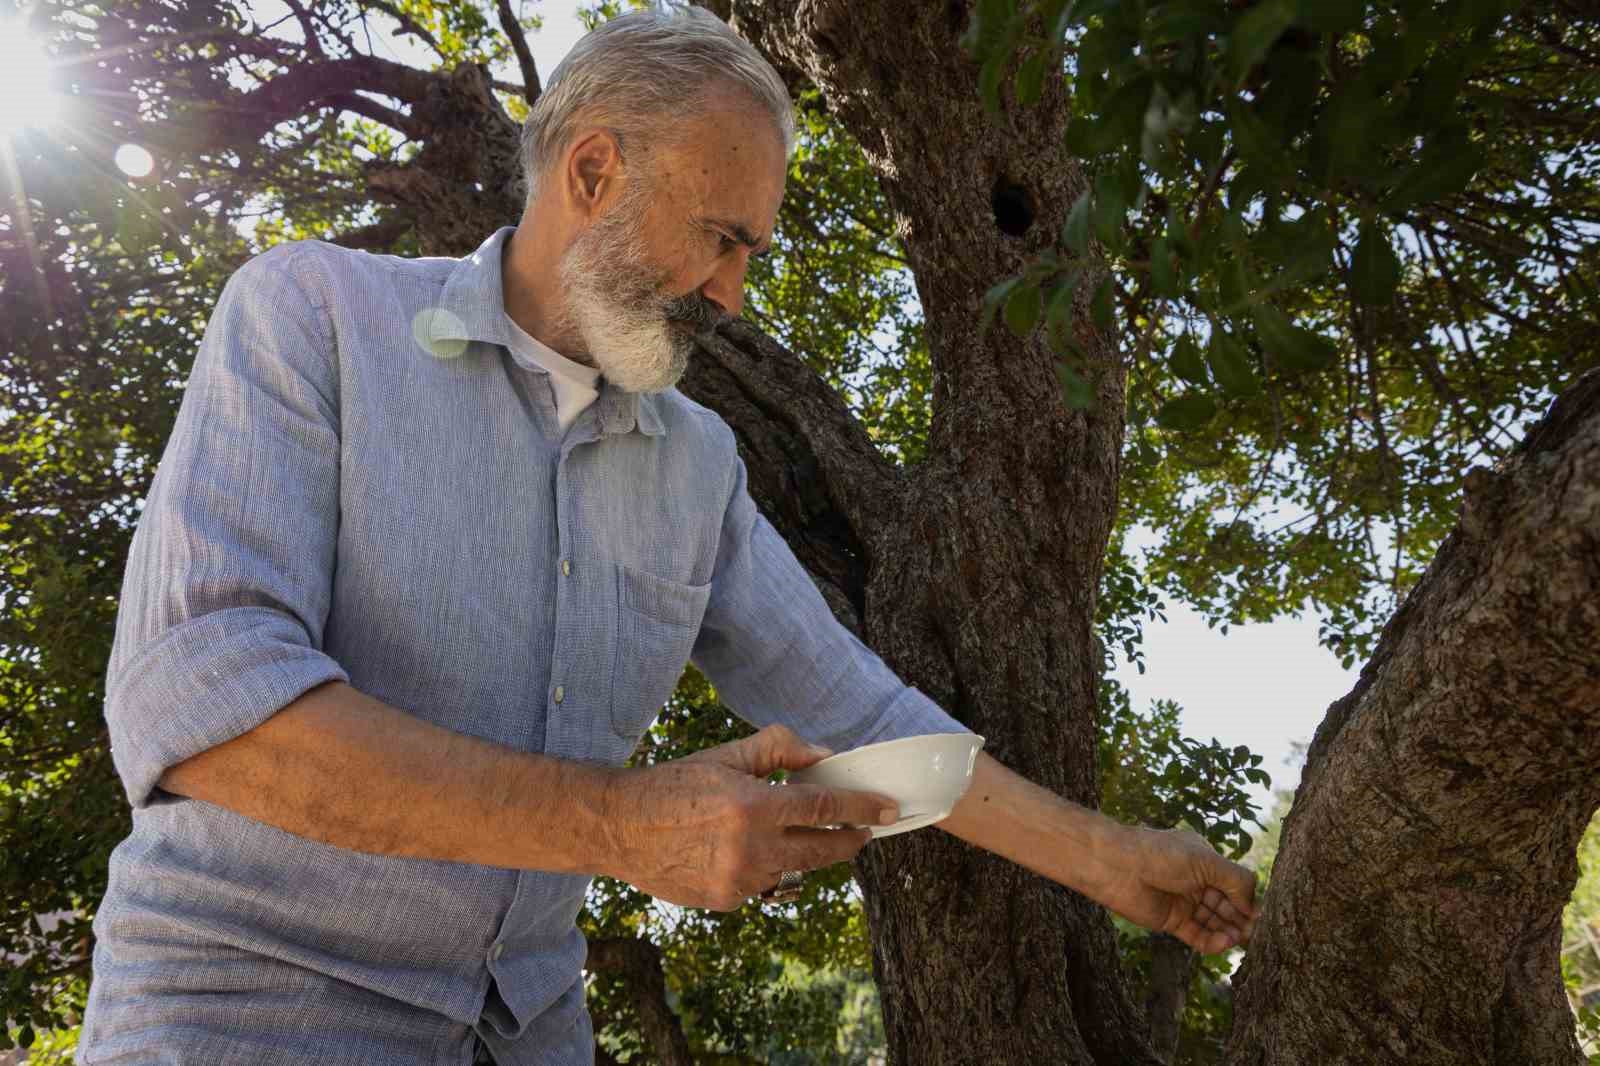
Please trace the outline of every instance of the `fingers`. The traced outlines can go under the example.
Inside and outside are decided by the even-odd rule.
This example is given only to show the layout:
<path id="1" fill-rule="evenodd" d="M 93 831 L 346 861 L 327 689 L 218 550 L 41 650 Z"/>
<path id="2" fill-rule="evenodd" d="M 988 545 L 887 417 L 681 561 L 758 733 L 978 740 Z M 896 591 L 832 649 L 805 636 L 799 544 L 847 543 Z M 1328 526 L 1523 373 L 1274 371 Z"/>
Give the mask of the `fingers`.
<path id="1" fill-rule="evenodd" d="M 790 828 L 784 832 L 783 849 L 783 868 L 807 871 L 819 869 L 852 859 L 872 839 L 869 831 L 862 829 L 828 829 Z"/>
<path id="2" fill-rule="evenodd" d="M 752 736 L 709 750 L 703 754 L 733 768 L 753 776 L 764 777 L 779 769 L 793 770 L 807 767 L 832 753 L 827 749 L 809 744 L 785 726 L 775 724 L 764 728 Z"/>
<path id="3" fill-rule="evenodd" d="M 1197 948 L 1208 953 L 1223 951 L 1237 945 L 1248 945 L 1255 926 L 1256 915 L 1253 909 L 1248 913 L 1243 912 L 1217 888 L 1207 888 L 1197 902 L 1192 916 L 1185 922 L 1178 935 Z M 1197 941 L 1183 934 L 1190 926 L 1195 936 L 1219 945 L 1213 948 L 1199 948 Z"/>
<path id="4" fill-rule="evenodd" d="M 893 824 L 899 817 L 898 804 L 885 797 L 867 792 L 826 788 L 822 786 L 802 784 L 789 784 L 782 788 L 773 790 L 780 825 L 798 827 L 847 826 L 857 827 Z"/>

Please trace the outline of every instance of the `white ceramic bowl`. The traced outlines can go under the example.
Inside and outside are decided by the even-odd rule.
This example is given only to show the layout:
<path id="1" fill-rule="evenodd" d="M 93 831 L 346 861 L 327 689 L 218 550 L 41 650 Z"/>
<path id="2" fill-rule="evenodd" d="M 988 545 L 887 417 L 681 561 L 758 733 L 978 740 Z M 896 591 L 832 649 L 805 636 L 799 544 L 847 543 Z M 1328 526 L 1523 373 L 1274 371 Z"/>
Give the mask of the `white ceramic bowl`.
<path id="1" fill-rule="evenodd" d="M 970 786 L 977 756 L 985 739 L 972 733 L 945 733 L 914 736 L 872 744 L 831 756 L 805 769 L 789 772 L 787 781 L 877 793 L 894 799 L 899 805 L 900 819 L 892 825 L 870 827 L 873 838 L 892 835 L 932 825 L 948 815 Z"/>

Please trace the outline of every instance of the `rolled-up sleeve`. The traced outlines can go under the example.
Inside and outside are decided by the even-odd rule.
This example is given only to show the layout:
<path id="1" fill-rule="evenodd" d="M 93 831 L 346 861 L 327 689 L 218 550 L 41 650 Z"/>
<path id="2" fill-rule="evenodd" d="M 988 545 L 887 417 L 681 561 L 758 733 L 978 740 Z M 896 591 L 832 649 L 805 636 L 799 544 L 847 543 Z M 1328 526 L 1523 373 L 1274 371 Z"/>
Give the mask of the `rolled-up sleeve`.
<path id="1" fill-rule="evenodd" d="M 710 596 L 691 660 L 716 688 L 721 702 L 756 727 L 781 722 L 807 740 L 840 752 L 873 742 L 926 733 L 970 732 L 918 689 L 908 685 L 838 620 L 785 541 L 760 513 L 748 492 L 746 464 L 734 451 L 731 489 L 723 519 Z"/>
<path id="2" fill-rule="evenodd" d="M 346 672 L 321 650 L 330 601 L 338 527 L 340 469 L 336 356 L 313 251 L 303 245 L 285 244 L 250 259 L 229 278 L 207 324 L 175 423 L 131 543 L 106 682 L 105 708 L 115 765 L 134 808 L 147 806 L 165 769 L 251 730 L 303 693 L 329 680 L 349 681 Z"/>

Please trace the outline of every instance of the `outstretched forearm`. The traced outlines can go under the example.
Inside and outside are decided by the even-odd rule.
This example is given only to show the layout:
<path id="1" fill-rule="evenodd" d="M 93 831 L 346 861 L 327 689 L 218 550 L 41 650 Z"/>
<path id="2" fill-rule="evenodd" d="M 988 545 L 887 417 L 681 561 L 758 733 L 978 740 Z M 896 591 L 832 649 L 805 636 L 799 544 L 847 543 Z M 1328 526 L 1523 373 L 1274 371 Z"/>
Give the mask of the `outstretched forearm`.
<path id="1" fill-rule="evenodd" d="M 971 784 L 960 802 L 939 827 L 968 842 L 999 855 L 1098 901 L 1098 894 L 1127 852 L 1127 838 L 1135 829 L 1061 797 L 1021 777 L 985 753 L 979 753 Z"/>
<path id="2" fill-rule="evenodd" d="M 572 873 L 597 873 L 605 862 L 596 845 L 606 836 L 602 811 L 607 777 L 616 771 L 529 754 L 439 727 L 366 695 L 344 683 L 334 681 L 311 690 L 250 731 L 169 768 L 158 783 L 166 791 L 212 803 L 306 838 L 360 852 Z"/>

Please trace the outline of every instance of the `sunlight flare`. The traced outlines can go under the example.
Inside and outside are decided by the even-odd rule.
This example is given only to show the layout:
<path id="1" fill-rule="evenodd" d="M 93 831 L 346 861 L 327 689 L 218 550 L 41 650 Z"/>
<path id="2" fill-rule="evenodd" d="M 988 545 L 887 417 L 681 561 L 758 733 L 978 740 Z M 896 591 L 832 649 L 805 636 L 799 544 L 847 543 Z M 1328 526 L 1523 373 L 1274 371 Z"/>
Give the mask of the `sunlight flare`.
<path id="1" fill-rule="evenodd" d="M 41 129 L 49 127 L 60 117 L 62 99 L 51 87 L 50 64 L 41 41 L 29 32 L 25 19 L 15 18 L 0 23 L 0 136 L 7 136 L 27 127 Z"/>
<path id="2" fill-rule="evenodd" d="M 145 178 L 154 170 L 155 162 L 150 152 L 141 146 L 130 143 L 118 147 L 114 155 L 114 163 L 124 174 L 134 178 Z"/>

